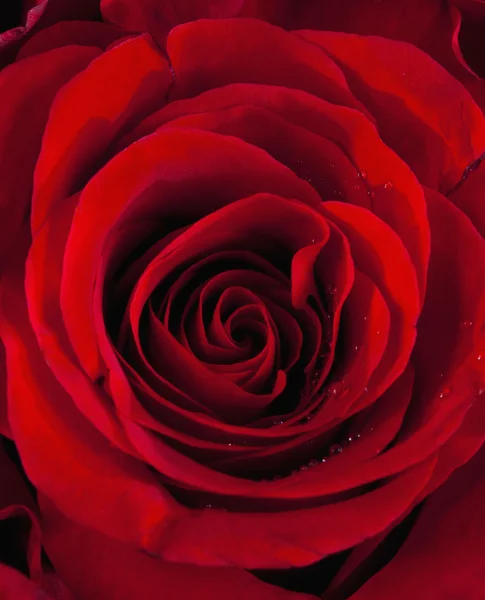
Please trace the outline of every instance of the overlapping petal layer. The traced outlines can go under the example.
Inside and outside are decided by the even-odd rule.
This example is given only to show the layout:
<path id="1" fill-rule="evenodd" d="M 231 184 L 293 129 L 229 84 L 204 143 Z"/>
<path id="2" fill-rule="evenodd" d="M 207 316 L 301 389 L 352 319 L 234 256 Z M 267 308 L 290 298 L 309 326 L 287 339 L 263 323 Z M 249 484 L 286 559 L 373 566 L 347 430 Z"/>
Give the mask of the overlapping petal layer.
<path id="1" fill-rule="evenodd" d="M 81 57 L 86 62 L 65 77 L 72 80 L 49 98 L 44 116 L 30 160 L 35 168 L 30 237 L 21 240 L 2 281 L 2 332 L 7 357 L 9 420 L 28 475 L 42 494 L 57 506 L 53 513 L 85 543 L 96 541 L 130 563 L 134 547 L 158 556 L 139 563 L 147 573 L 147 594 L 159 580 L 171 586 L 179 564 L 260 569 L 302 567 L 387 531 L 476 451 L 485 437 L 476 402 L 483 389 L 483 357 L 485 245 L 475 203 L 457 184 L 469 163 L 476 164 L 485 144 L 485 119 L 465 89 L 426 55 L 406 43 L 341 34 L 302 32 L 293 35 L 257 20 L 198 21 L 174 29 L 168 39 L 168 61 L 145 34 L 116 44 L 100 56 L 89 47 L 50 49 L 53 37 L 34 39 L 25 48 L 25 60 L 44 68 L 45 56 Z M 112 32 L 85 31 L 100 47 L 109 45 Z M 18 204 L 24 215 L 32 183 L 26 179 Z M 81 592 L 101 594 L 106 582 L 97 580 Z M 257 594 L 281 594 L 249 579 Z M 52 527 L 53 554 L 65 542 Z M 452 99 L 437 110 L 436 98 L 445 94 Z M 450 126 L 450 115 L 460 110 L 460 124 Z M 60 555 L 68 580 L 77 578 Z M 66 29 L 57 29 L 58 44 L 65 44 Z M 220 586 L 225 591 L 227 570 L 220 570 Z"/>

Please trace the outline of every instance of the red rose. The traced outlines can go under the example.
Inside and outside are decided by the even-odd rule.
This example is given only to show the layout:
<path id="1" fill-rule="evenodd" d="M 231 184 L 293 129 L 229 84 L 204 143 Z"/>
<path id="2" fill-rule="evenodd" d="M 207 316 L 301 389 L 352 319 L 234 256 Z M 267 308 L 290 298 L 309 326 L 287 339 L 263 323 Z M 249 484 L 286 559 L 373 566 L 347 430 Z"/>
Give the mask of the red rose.
<path id="1" fill-rule="evenodd" d="M 445 486 L 422 507 L 422 502 L 478 451 L 485 437 L 484 406 L 485 214 L 481 204 L 485 119 L 466 89 L 432 58 L 410 44 L 377 37 L 315 31 L 289 32 L 255 19 L 201 20 L 175 28 L 168 37 L 165 55 L 146 34 L 120 43 L 101 27 L 86 43 L 52 49 L 60 36 L 46 32 L 23 47 L 20 61 L 1 72 L 10 122 L 22 123 L 22 135 L 2 136 L 1 178 L 10 234 L 2 283 L 2 337 L 7 352 L 8 420 L 27 473 L 39 493 L 47 553 L 61 576 L 79 598 L 159 598 L 162 589 L 165 598 L 299 598 L 305 592 L 330 598 L 375 598 L 375 586 L 387 589 L 387 571 L 407 580 L 392 591 L 392 598 L 419 597 L 423 565 L 434 579 L 426 597 L 442 598 L 442 583 L 467 597 L 480 584 L 479 536 L 467 540 L 449 571 L 449 555 L 433 548 L 452 545 L 459 532 L 474 533 L 466 518 L 473 515 L 481 533 L 485 526 L 478 512 L 484 491 L 472 476 L 481 468 L 481 454 L 457 474 L 459 490 Z M 391 544 L 396 526 L 407 528 L 417 519 L 408 542 L 393 562 L 368 583 L 376 553 Z M 425 538 L 429 554 L 408 566 Z M 448 525 L 437 531 L 433 515 L 439 510 Z M 30 226 L 18 233 L 27 207 L 31 208 Z M 34 93 L 41 110 L 26 110 Z M 344 565 L 332 582 L 322 579 Z M 319 577 L 305 576 L 315 563 Z"/>

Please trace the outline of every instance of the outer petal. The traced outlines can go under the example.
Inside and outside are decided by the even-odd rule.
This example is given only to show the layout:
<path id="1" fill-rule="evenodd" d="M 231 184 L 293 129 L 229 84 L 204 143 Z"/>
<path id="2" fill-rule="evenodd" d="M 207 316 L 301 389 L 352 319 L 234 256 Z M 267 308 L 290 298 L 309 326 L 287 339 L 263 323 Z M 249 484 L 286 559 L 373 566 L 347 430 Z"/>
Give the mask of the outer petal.
<path id="1" fill-rule="evenodd" d="M 482 154 L 485 147 L 485 118 L 465 88 L 427 55 L 411 45 L 379 38 L 324 32 L 305 31 L 298 33 L 301 37 L 319 46 L 341 67 L 355 96 L 364 103 L 376 119 L 383 138 L 411 167 L 422 183 L 446 193 L 460 178 L 465 168 Z M 443 97 L 447 97 L 447 102 L 442 102 Z"/>
<path id="2" fill-rule="evenodd" d="M 269 85 L 279 85 L 303 90 L 334 103 L 360 109 L 364 114 L 368 114 L 365 108 L 353 95 L 341 70 L 330 57 L 312 44 L 306 43 L 298 37 L 261 21 L 250 19 L 229 19 L 217 21 L 197 21 L 180 26 L 171 31 L 167 41 L 167 51 L 176 75 L 176 84 L 171 99 L 192 97 L 203 91 L 233 83 L 255 83 Z"/>
<path id="3" fill-rule="evenodd" d="M 117 39 L 126 34 L 116 28 L 104 23 L 85 21 L 63 21 L 41 31 L 26 42 L 22 47 L 17 56 L 17 60 L 54 49 L 69 45 L 97 47 L 104 50 Z"/>
<path id="4" fill-rule="evenodd" d="M 2 109 L 0 113 L 0 214 L 1 218 L 0 257 L 17 233 L 23 219 L 28 215 L 31 200 L 33 172 L 40 148 L 43 133 L 53 99 L 61 87 L 81 70 L 85 68 L 100 52 L 97 48 L 70 46 L 58 50 L 54 50 L 25 60 L 20 63 L 9 66 L 0 73 L 0 95 L 2 103 Z"/>
<path id="5" fill-rule="evenodd" d="M 144 466 L 115 449 L 85 420 L 50 372 L 41 354 L 28 321 L 23 288 L 22 249 L 17 247 L 13 253 L 15 261 L 2 282 L 2 319 L 0 326 L 7 353 L 9 419 L 27 475 L 40 492 L 45 492 L 67 514 L 74 513 L 79 521 L 85 521 L 111 535 L 132 541 L 143 548 L 152 530 L 168 525 L 170 508 L 175 505 Z"/>
<path id="6" fill-rule="evenodd" d="M 79 525 L 63 516 L 48 502 L 41 499 L 43 507 L 45 543 L 49 556 L 58 571 L 74 592 L 78 600 L 105 600 L 113 598 L 120 600 L 158 600 L 162 597 L 166 600 L 192 599 L 203 600 L 223 599 L 240 600 L 301 600 L 313 598 L 304 594 L 288 592 L 260 581 L 247 572 L 235 568 L 201 567 L 190 565 L 167 563 L 149 556 L 134 548 Z"/>
<path id="7" fill-rule="evenodd" d="M 101 0 L 101 9 L 104 19 L 128 31 L 147 31 L 163 46 L 165 42 L 165 38 L 169 31 L 178 24 L 203 18 L 226 18 L 236 16 L 244 4 L 245 0 L 191 0 L 187 2 L 175 2 L 168 0 L 157 1 L 151 0 L 141 0 L 134 2 L 127 0 Z"/>
<path id="8" fill-rule="evenodd" d="M 371 600 L 388 597 L 398 600 L 423 597 L 429 600 L 442 600 L 446 598 L 481 599 L 485 588 L 485 556 L 483 550 L 483 541 L 485 534 L 485 514 L 482 508 L 485 501 L 485 482 L 483 475 L 485 464 L 485 453 L 483 449 L 467 465 L 458 471 L 429 499 L 404 545 L 392 561 L 357 592 L 351 600 Z"/>
<path id="9" fill-rule="evenodd" d="M 41 153 L 38 159 L 35 174 L 32 216 L 32 226 L 34 231 L 38 229 L 56 203 L 80 190 L 89 177 L 98 169 L 108 146 L 124 128 L 128 127 L 154 109 L 162 103 L 172 80 L 172 76 L 166 62 L 146 35 L 123 43 L 104 54 L 62 90 L 56 99 L 44 134 Z M 109 80 L 109 85 L 105 94 L 100 92 Z"/>
<path id="10" fill-rule="evenodd" d="M 23 23 L 2 33 L 0 28 L 0 68 L 9 62 L 13 60 L 23 40 L 43 28 L 63 20 L 94 20 L 99 18 L 99 0 L 86 0 L 82 2 L 75 0 L 16 0 L 16 3 L 24 5 L 21 17 Z"/>

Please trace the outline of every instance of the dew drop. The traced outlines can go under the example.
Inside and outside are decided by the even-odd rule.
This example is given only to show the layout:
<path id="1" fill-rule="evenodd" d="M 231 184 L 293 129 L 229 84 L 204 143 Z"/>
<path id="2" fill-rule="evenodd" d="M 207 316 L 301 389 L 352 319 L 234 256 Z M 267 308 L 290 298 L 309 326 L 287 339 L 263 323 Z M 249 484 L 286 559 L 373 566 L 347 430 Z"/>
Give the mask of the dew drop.
<path id="1" fill-rule="evenodd" d="M 330 284 L 328 285 L 327 286 L 327 290 L 330 295 L 334 295 L 337 291 L 337 287 L 335 285 L 331 284 Z"/>
<path id="2" fill-rule="evenodd" d="M 448 396 L 451 392 L 451 389 L 447 387 L 442 390 L 439 395 L 440 398 L 444 398 Z"/>
<path id="3" fill-rule="evenodd" d="M 232 447 L 234 445 L 231 443 L 227 443 L 228 448 L 229 447 Z"/>
<path id="4" fill-rule="evenodd" d="M 365 181 L 366 180 L 368 176 L 366 172 L 362 170 L 358 172 L 358 177 L 363 180 Z"/>
<path id="5" fill-rule="evenodd" d="M 312 244 L 316 244 L 316 239 L 314 238 L 312 238 L 311 241 Z"/>
<path id="6" fill-rule="evenodd" d="M 327 460 L 325 457 L 321 459 L 320 462 L 322 463 L 326 463 L 326 459 Z"/>
<path id="7" fill-rule="evenodd" d="M 358 191 L 362 188 L 361 187 L 359 184 L 355 184 L 354 187 L 355 190 Z"/>
<path id="8" fill-rule="evenodd" d="M 302 465 L 299 467 L 299 471 L 304 471 L 308 470 L 309 467 L 306 465 Z"/>
<path id="9" fill-rule="evenodd" d="M 281 425 L 285 422 L 282 420 L 274 420 L 273 423 L 273 425 L 278 426 L 276 425 Z"/>
<path id="10" fill-rule="evenodd" d="M 334 455 L 342 453 L 343 449 L 341 445 L 337 444 L 330 446 L 329 451 L 330 455 Z"/>
<path id="11" fill-rule="evenodd" d="M 467 320 L 462 323 L 463 327 L 468 328 L 472 327 L 473 323 L 473 321 L 469 320 Z"/>
<path id="12" fill-rule="evenodd" d="M 393 182 L 389 181 L 384 184 L 384 189 L 388 191 L 390 191 L 392 190 L 394 186 Z"/>
<path id="13" fill-rule="evenodd" d="M 358 351 L 359 350 L 359 346 L 357 345 L 354 346 L 354 351 Z"/>
<path id="14" fill-rule="evenodd" d="M 313 459 L 309 461 L 308 466 L 310 468 L 312 468 L 316 466 L 321 462 L 316 459 Z"/>
<path id="15" fill-rule="evenodd" d="M 329 167 L 333 169 L 334 167 L 335 169 L 335 164 L 333 163 L 329 163 Z"/>
<path id="16" fill-rule="evenodd" d="M 374 199 L 375 197 L 375 192 L 373 191 L 368 191 L 368 195 L 370 199 Z"/>
<path id="17" fill-rule="evenodd" d="M 202 508 L 207 509 L 211 509 L 214 507 L 210 504 L 204 504 Z"/>
<path id="18" fill-rule="evenodd" d="M 369 391 L 368 387 L 365 387 L 364 389 L 364 393 L 368 393 Z"/>
<path id="19" fill-rule="evenodd" d="M 485 362 L 485 352 L 480 351 L 477 356 L 477 360 L 480 361 Z"/>

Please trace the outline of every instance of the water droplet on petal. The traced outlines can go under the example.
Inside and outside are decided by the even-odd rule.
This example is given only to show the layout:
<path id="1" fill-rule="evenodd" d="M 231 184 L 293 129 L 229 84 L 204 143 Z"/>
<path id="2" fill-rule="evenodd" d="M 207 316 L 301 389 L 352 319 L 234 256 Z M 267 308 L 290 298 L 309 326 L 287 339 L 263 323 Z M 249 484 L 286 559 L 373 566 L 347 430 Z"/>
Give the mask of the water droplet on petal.
<path id="1" fill-rule="evenodd" d="M 451 392 L 451 388 L 447 387 L 442 390 L 439 395 L 440 398 L 444 398 L 448 396 Z"/>
<path id="2" fill-rule="evenodd" d="M 315 244 L 316 243 L 316 239 L 314 238 L 312 238 L 311 241 L 312 244 Z"/>
<path id="3" fill-rule="evenodd" d="M 368 387 L 365 387 L 364 389 L 364 393 L 368 393 L 369 391 Z"/>
<path id="4" fill-rule="evenodd" d="M 329 167 L 331 168 L 335 168 L 335 164 L 333 163 L 329 163 Z"/>
<path id="5" fill-rule="evenodd" d="M 325 463 L 327 459 L 325 457 L 320 460 L 321 463 Z"/>
<path id="6" fill-rule="evenodd" d="M 308 466 L 306 465 L 302 465 L 299 467 L 299 471 L 304 471 L 308 470 Z"/>
<path id="7" fill-rule="evenodd" d="M 282 420 L 274 420 L 273 423 L 273 425 L 278 426 L 276 425 L 281 425 L 285 422 Z"/>
<path id="8" fill-rule="evenodd" d="M 210 509 L 214 507 L 210 504 L 204 504 L 202 508 L 206 509 Z"/>
<path id="9" fill-rule="evenodd" d="M 368 191 L 368 195 L 370 199 L 374 199 L 375 197 L 375 192 L 373 191 Z"/>
<path id="10" fill-rule="evenodd" d="M 473 323 L 473 321 L 469 320 L 467 320 L 462 323 L 463 327 L 468 328 L 472 327 Z"/>
<path id="11" fill-rule="evenodd" d="M 342 453 L 343 449 L 341 445 L 337 444 L 330 446 L 329 451 L 330 455 L 334 455 Z"/>
<path id="12" fill-rule="evenodd" d="M 485 352 L 480 351 L 477 356 L 477 360 L 480 361 L 485 361 Z"/>
<path id="13" fill-rule="evenodd" d="M 334 295 L 337 291 L 337 287 L 333 284 L 329 284 L 328 286 L 327 284 L 327 290 L 330 295 Z"/>
<path id="14" fill-rule="evenodd" d="M 392 190 L 394 186 L 393 182 L 389 181 L 384 184 L 384 189 L 388 191 L 390 191 Z"/>
<path id="15" fill-rule="evenodd" d="M 355 184 L 354 187 L 355 190 L 358 191 L 362 188 L 361 187 L 359 184 Z"/>
<path id="16" fill-rule="evenodd" d="M 357 345 L 354 346 L 354 351 L 358 351 L 359 350 L 359 346 Z"/>
<path id="17" fill-rule="evenodd" d="M 229 447 L 232 447 L 234 445 L 231 443 L 227 443 L 228 448 Z"/>
<path id="18" fill-rule="evenodd" d="M 358 177 L 363 180 L 366 180 L 368 175 L 367 174 L 365 171 L 362 170 L 358 172 Z"/>

